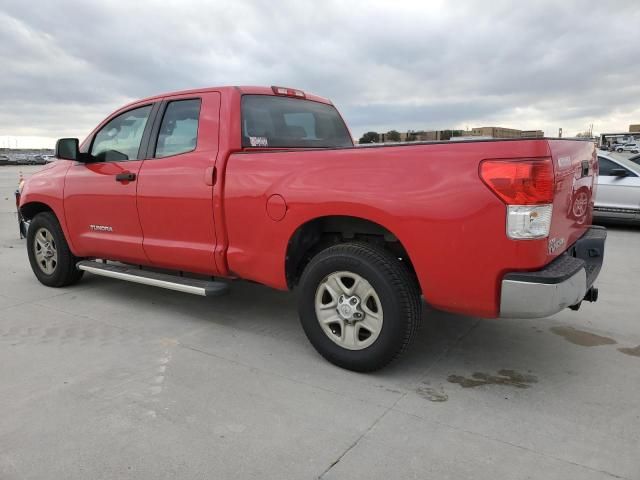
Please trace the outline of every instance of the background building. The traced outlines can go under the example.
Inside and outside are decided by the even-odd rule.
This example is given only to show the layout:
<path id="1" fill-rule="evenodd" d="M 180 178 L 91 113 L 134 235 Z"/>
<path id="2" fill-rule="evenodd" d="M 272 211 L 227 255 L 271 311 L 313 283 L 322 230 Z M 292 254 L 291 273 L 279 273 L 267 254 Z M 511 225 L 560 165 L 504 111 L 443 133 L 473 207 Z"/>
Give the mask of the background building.
<path id="1" fill-rule="evenodd" d="M 461 140 L 513 138 L 540 138 L 545 136 L 543 130 L 523 130 L 500 127 L 477 127 L 470 130 L 458 130 L 454 129 L 436 130 L 410 130 L 406 132 L 395 133 L 400 136 L 393 139 L 389 138 L 389 135 L 392 131 L 385 133 L 379 133 L 373 142 L 378 143 L 401 142 L 423 142 L 438 141 Z"/>
<path id="2" fill-rule="evenodd" d="M 520 130 L 501 127 L 476 127 L 471 129 L 471 134 L 474 136 L 479 136 L 495 138 L 521 138 L 521 132 Z"/>
<path id="3" fill-rule="evenodd" d="M 622 132 L 602 133 L 600 134 L 599 145 L 610 145 L 618 143 L 619 144 L 635 142 L 640 142 L 640 124 L 635 124 L 629 125 L 629 132 Z"/>
<path id="4" fill-rule="evenodd" d="M 471 130 L 471 135 L 494 138 L 537 138 L 544 137 L 544 132 L 541 130 L 523 130 L 501 127 L 476 127 Z"/>
<path id="5" fill-rule="evenodd" d="M 409 131 L 405 133 L 401 133 L 401 141 L 405 142 L 408 141 L 444 141 L 449 140 L 453 137 L 462 136 L 465 132 L 462 130 L 445 130 L 425 131 L 419 130 L 421 131 Z"/>
<path id="6" fill-rule="evenodd" d="M 540 138 L 544 137 L 544 131 L 540 130 L 523 130 L 525 131 L 521 131 L 521 138 Z"/>

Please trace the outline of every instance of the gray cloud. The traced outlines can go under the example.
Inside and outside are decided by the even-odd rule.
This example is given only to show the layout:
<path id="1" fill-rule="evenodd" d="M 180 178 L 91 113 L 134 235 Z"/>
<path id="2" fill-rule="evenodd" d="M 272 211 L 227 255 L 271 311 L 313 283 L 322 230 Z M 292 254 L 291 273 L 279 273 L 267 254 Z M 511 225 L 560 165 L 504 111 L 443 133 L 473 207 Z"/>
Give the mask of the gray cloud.
<path id="1" fill-rule="evenodd" d="M 22 135 L 52 138 L 68 135 L 84 136 L 105 115 L 127 101 L 165 91 L 209 85 L 256 84 L 293 86 L 332 98 L 357 136 L 368 129 L 455 128 L 492 124 L 522 128 L 541 128 L 553 135 L 558 127 L 572 134 L 594 122 L 596 130 L 615 130 L 640 121 L 640 63 L 638 59 L 640 5 L 637 1 L 493 2 L 383 2 L 139 1 L 79 2 L 67 1 L 4 1 L 0 11 L 0 59 L 3 73 L 0 77 L 0 137 Z"/>

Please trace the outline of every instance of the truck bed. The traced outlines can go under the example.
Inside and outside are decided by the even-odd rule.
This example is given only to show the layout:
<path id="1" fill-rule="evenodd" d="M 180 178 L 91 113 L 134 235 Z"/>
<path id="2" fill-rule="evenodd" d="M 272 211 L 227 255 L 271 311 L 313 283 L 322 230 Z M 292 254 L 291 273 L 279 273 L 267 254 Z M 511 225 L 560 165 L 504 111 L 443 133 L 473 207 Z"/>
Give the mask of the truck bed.
<path id="1" fill-rule="evenodd" d="M 561 139 L 539 138 L 450 142 L 427 142 L 330 149 L 257 150 L 233 153 L 226 163 L 224 208 L 228 243 L 227 260 L 230 272 L 280 289 L 287 287 L 283 262 L 289 241 L 298 228 L 313 219 L 337 215 L 364 218 L 385 227 L 399 240 L 410 256 L 426 300 L 436 307 L 457 312 L 492 317 L 499 315 L 499 283 L 507 272 L 540 269 L 561 254 L 581 236 L 591 222 L 591 208 L 577 219 L 572 211 L 574 195 L 582 188 L 586 189 L 589 204 L 593 202 L 594 145 L 590 142 Z M 505 236 L 505 206 L 480 179 L 478 173 L 480 162 L 487 159 L 527 159 L 552 157 L 557 185 L 549 239 L 514 241 Z M 287 208 L 285 217 L 276 222 L 264 215 L 265 205 L 276 194 Z M 581 176 L 584 161 L 588 166 L 588 175 Z M 548 248 L 552 239 L 554 248 Z"/>

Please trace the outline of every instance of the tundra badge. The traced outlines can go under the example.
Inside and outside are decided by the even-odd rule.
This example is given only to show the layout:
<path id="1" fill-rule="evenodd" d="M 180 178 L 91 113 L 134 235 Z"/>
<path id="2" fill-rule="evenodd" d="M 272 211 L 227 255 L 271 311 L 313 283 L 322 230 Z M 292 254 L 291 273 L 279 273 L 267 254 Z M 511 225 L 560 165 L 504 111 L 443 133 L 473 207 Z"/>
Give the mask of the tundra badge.
<path id="1" fill-rule="evenodd" d="M 563 237 L 559 238 L 553 238 L 549 239 L 548 246 L 548 250 L 549 254 L 550 254 L 554 253 L 557 249 L 561 248 L 565 243 L 565 239 Z"/>
<path id="2" fill-rule="evenodd" d="M 97 231 L 112 232 L 113 230 L 113 228 L 111 226 L 97 225 L 92 224 L 89 226 L 91 231 Z"/>

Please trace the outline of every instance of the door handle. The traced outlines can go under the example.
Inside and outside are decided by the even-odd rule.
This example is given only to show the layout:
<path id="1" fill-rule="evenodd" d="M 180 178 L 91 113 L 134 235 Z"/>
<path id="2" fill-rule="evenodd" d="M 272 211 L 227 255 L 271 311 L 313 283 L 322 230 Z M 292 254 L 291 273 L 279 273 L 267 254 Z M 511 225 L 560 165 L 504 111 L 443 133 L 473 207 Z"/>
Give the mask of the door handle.
<path id="1" fill-rule="evenodd" d="M 215 166 L 211 166 L 206 168 L 205 173 L 205 183 L 206 185 L 211 186 L 215 185 L 217 177 L 216 167 Z"/>
<path id="2" fill-rule="evenodd" d="M 127 172 L 122 172 L 124 173 L 120 173 L 115 176 L 116 181 L 121 182 L 129 181 L 133 181 L 137 178 L 135 173 Z"/>

